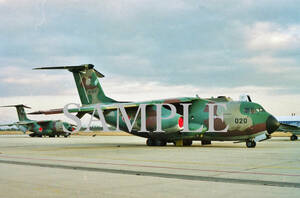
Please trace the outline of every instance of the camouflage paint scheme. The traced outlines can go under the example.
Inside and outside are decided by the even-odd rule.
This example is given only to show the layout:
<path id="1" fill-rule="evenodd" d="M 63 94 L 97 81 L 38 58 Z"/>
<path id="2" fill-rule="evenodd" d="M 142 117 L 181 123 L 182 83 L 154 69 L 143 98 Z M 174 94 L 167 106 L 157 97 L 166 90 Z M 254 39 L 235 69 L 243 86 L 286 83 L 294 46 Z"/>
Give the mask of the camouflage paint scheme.
<path id="1" fill-rule="evenodd" d="M 53 137 L 62 135 L 66 137 L 67 137 L 71 134 L 69 133 L 65 133 L 63 130 L 63 125 L 67 129 L 71 131 L 74 130 L 74 125 L 72 125 L 66 122 L 63 122 L 59 120 L 54 120 L 36 121 L 28 119 L 24 108 L 31 108 L 21 104 L 20 105 L 16 105 L 4 106 L 1 107 L 16 107 L 17 112 L 19 120 L 19 122 L 17 122 L 10 124 L 4 124 L 0 125 L 1 126 L 11 126 L 15 125 L 16 126 L 22 131 L 25 133 L 27 131 L 34 132 L 29 135 L 32 137 L 39 137 L 46 136 Z"/>
<path id="2" fill-rule="evenodd" d="M 141 125 L 140 114 L 130 134 L 148 138 L 147 145 L 151 146 L 156 145 L 164 146 L 167 142 L 172 142 L 176 145 L 191 145 L 194 140 L 202 141 L 202 144 L 210 144 L 210 141 L 237 141 L 246 142 L 248 147 L 256 147 L 255 139 L 257 136 L 264 135 L 264 139 L 268 139 L 270 134 L 278 128 L 278 122 L 274 117 L 263 109 L 261 105 L 251 102 L 232 101 L 231 99 L 226 97 L 210 98 L 203 99 L 198 97 L 182 97 L 178 98 L 137 102 L 118 102 L 106 96 L 98 80 L 98 77 L 102 78 L 104 75 L 95 70 L 93 64 L 86 64 L 88 65 L 72 66 L 45 67 L 34 69 L 68 69 L 73 74 L 82 104 L 81 108 L 70 109 L 69 112 L 77 113 L 79 119 L 86 113 L 92 114 L 95 109 L 95 104 L 100 105 L 105 117 L 107 123 L 113 126 L 117 126 L 117 105 L 121 103 L 125 108 L 129 118 L 133 121 L 140 104 L 147 104 L 146 113 L 146 127 L 149 132 L 139 132 Z M 155 104 L 171 104 L 175 106 L 177 111 L 174 117 L 166 120 L 162 120 L 162 129 L 166 132 L 154 132 L 156 128 L 156 108 Z M 220 118 L 215 118 L 214 123 L 215 130 L 222 130 L 228 125 L 228 132 L 208 132 L 209 124 L 208 119 L 209 115 L 208 108 L 208 104 L 226 104 L 227 109 L 221 106 L 215 106 L 214 115 L 224 115 L 224 123 Z M 202 132 L 182 132 L 182 127 L 179 122 L 183 115 L 183 108 L 180 103 L 190 103 L 189 112 L 189 129 L 194 131 L 203 126 Z M 126 132 L 129 132 L 123 119 L 120 115 L 119 120 L 120 129 Z M 168 106 L 162 106 L 162 117 L 166 117 L 171 114 Z M 53 110 L 34 112 L 48 114 L 62 113 L 62 109 L 57 109 Z M 94 116 L 99 118 L 96 112 Z"/>

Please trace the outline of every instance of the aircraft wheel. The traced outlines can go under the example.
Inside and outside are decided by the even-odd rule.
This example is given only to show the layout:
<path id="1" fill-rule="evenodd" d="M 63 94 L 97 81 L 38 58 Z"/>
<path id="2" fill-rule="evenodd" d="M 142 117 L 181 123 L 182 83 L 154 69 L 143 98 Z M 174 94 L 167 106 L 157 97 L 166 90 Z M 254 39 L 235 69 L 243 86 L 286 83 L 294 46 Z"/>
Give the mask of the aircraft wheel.
<path id="1" fill-rule="evenodd" d="M 292 135 L 290 138 L 291 141 L 295 141 L 299 138 L 295 135 Z"/>
<path id="2" fill-rule="evenodd" d="M 28 135 L 31 137 L 33 137 L 37 136 L 33 133 Z"/>
<path id="3" fill-rule="evenodd" d="M 149 140 L 148 138 L 146 142 L 147 146 L 154 146 L 154 142 L 153 139 L 149 138 Z"/>
<path id="4" fill-rule="evenodd" d="M 247 147 L 250 148 L 254 148 L 256 146 L 256 142 L 254 141 L 247 141 L 246 144 Z"/>
<path id="5" fill-rule="evenodd" d="M 49 135 L 49 137 L 54 138 L 56 136 L 54 135 Z"/>
<path id="6" fill-rule="evenodd" d="M 166 146 L 166 142 L 162 140 L 154 140 L 154 145 L 157 146 Z"/>
<path id="7" fill-rule="evenodd" d="M 60 137 L 60 135 L 57 135 L 57 137 Z"/>
<path id="8" fill-rule="evenodd" d="M 211 144 L 211 141 L 203 140 L 201 142 L 202 145 L 207 145 Z"/>
<path id="9" fill-rule="evenodd" d="M 192 140 L 183 140 L 183 146 L 191 146 L 193 142 Z"/>
<path id="10" fill-rule="evenodd" d="M 147 146 L 166 146 L 166 142 L 162 140 L 156 140 L 149 138 L 146 142 Z"/>
<path id="11" fill-rule="evenodd" d="M 65 138 L 68 138 L 69 135 L 64 135 Z"/>

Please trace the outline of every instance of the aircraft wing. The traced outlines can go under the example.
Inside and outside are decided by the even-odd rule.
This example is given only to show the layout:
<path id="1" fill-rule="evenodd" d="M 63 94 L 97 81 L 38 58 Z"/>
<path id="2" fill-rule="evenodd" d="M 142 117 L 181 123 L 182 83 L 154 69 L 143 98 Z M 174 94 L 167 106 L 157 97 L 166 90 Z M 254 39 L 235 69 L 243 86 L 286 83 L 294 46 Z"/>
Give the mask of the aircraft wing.
<path id="1" fill-rule="evenodd" d="M 286 124 L 281 123 L 279 128 L 278 131 L 287 132 L 300 132 L 300 127 L 292 125 Z"/>
<path id="2" fill-rule="evenodd" d="M 9 124 L 1 124 L 0 127 L 3 126 L 12 126 L 17 125 L 15 123 L 11 123 Z"/>
<path id="3" fill-rule="evenodd" d="M 0 126 L 14 126 L 15 125 L 16 126 L 21 125 L 25 125 L 37 123 L 39 124 L 42 123 L 50 122 L 50 120 L 43 120 L 41 121 L 23 121 L 7 124 L 1 124 Z"/>
<path id="4" fill-rule="evenodd" d="M 19 121 L 21 122 L 16 122 L 8 124 L 1 124 L 0 126 L 12 126 L 25 125 L 30 124 L 35 122 L 33 121 Z"/>
<path id="5" fill-rule="evenodd" d="M 100 106 L 101 110 L 105 111 L 106 110 L 113 110 L 117 109 L 119 105 L 123 105 L 125 109 L 131 108 L 135 108 L 139 107 L 140 104 L 146 104 L 149 106 L 157 104 L 169 104 L 178 105 L 181 103 L 188 103 L 192 102 L 196 100 L 204 100 L 196 97 L 181 97 L 183 98 L 166 99 L 162 100 L 158 100 L 139 102 L 121 102 L 105 104 L 101 104 Z M 84 114 L 88 113 L 92 113 L 95 109 L 97 104 L 93 105 L 84 106 L 79 108 L 71 108 L 67 110 L 71 113 L 78 113 L 77 115 L 80 119 Z M 54 114 L 59 114 L 63 113 L 63 108 L 59 108 L 61 109 L 54 109 L 43 111 L 38 111 L 29 113 L 27 113 L 32 115 L 37 114 L 43 114 L 47 115 Z"/>
<path id="6" fill-rule="evenodd" d="M 113 110 L 118 108 L 118 105 L 122 104 L 126 110 L 127 107 L 128 108 L 133 108 L 140 107 L 138 106 L 142 104 L 146 104 L 149 106 L 159 104 L 169 104 L 178 105 L 181 103 L 187 103 L 191 102 L 195 100 L 201 100 L 200 98 L 188 97 L 184 97 L 180 98 L 169 99 L 157 100 L 140 102 L 134 102 L 117 103 L 105 104 L 101 105 L 101 109 L 104 110 Z"/>

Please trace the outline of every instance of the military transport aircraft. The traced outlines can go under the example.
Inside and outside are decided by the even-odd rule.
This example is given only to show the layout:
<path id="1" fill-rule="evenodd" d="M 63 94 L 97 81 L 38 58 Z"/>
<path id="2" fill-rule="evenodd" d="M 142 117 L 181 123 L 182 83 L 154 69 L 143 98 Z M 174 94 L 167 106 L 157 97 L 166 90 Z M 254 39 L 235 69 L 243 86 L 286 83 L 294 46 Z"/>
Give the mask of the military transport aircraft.
<path id="1" fill-rule="evenodd" d="M 63 131 L 63 126 L 71 131 L 73 131 L 75 126 L 70 124 L 66 122 L 63 122 L 59 120 L 53 120 L 37 121 L 28 119 L 24 108 L 31 108 L 22 104 L 17 105 L 1 106 L 0 106 L 1 107 L 16 107 L 17 112 L 19 120 L 20 121 L 9 124 L 1 124 L 0 126 L 13 126 L 13 125 L 17 126 L 20 130 L 24 132 L 29 131 L 34 132 L 29 135 L 29 136 L 34 137 L 39 137 L 46 136 L 53 137 L 62 135 L 65 137 L 67 137 L 71 134 Z"/>
<path id="2" fill-rule="evenodd" d="M 299 140 L 298 139 L 297 135 L 300 135 L 300 116 L 278 116 L 277 119 L 278 119 L 280 123 L 280 127 L 279 127 L 278 131 L 287 132 L 285 133 L 289 132 L 293 134 L 292 135 L 290 138 L 291 141 Z"/>
<path id="3" fill-rule="evenodd" d="M 82 103 L 82 107 L 69 109 L 69 112 L 77 113 L 77 117 L 81 118 L 87 113 L 99 118 L 103 115 L 107 123 L 121 130 L 138 136 L 147 138 L 146 144 L 149 146 L 164 146 L 168 143 L 173 143 L 177 146 L 191 146 L 193 141 L 200 141 L 204 144 L 211 144 L 211 141 L 227 141 L 246 142 L 246 147 L 255 147 L 257 142 L 264 140 L 269 138 L 271 133 L 277 130 L 279 123 L 274 116 L 264 110 L 262 106 L 253 102 L 234 101 L 226 97 L 211 98 L 189 97 L 182 97 L 170 99 L 156 100 L 141 102 L 120 102 L 108 97 L 105 95 L 97 77 L 102 78 L 105 76 L 96 70 L 92 64 L 87 64 L 76 66 L 63 66 L 35 68 L 40 70 L 49 69 L 66 69 L 73 73 L 78 92 Z M 142 124 L 142 110 L 139 114 L 140 106 L 146 103 L 146 128 Z M 53 110 L 34 112 L 40 114 L 51 114 L 62 113 L 64 109 L 55 109 Z M 121 117 L 119 116 L 120 104 L 124 107 L 126 115 L 123 112 Z M 174 115 L 170 118 L 172 111 L 171 105 L 176 107 Z M 132 125 L 131 131 L 125 120 L 129 120 Z M 98 107 L 100 107 L 102 114 L 94 110 Z M 156 118 L 162 117 L 160 125 Z M 160 126 L 163 132 L 157 132 Z"/>

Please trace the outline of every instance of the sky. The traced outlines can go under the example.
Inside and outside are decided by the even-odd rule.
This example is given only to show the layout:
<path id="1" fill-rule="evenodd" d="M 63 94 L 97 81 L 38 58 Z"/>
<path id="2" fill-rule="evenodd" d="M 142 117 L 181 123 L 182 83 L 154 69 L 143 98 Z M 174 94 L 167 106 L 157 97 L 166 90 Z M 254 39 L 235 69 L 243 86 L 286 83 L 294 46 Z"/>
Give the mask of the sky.
<path id="1" fill-rule="evenodd" d="M 69 102 L 80 103 L 72 74 L 66 71 L 32 71 L 33 67 L 64 65 L 78 65 L 88 63 L 94 64 L 97 70 L 104 74 L 105 78 L 100 80 L 106 94 L 116 100 L 137 101 L 185 96 L 194 96 L 207 97 L 225 95 L 237 100 L 240 94 L 249 93 L 254 101 L 264 106 L 266 110 L 275 115 L 289 115 L 293 112 L 300 116 L 300 79 L 300 28 L 299 1 L 262 0 L 258 1 L 244 0 L 139 0 L 67 0 L 63 1 L 53 0 L 0 0 L 0 105 L 24 103 L 36 110 L 62 107 Z M 17 121 L 15 109 L 0 109 L 0 122 Z M 49 119 L 58 117 L 32 116 L 33 119 Z"/>

